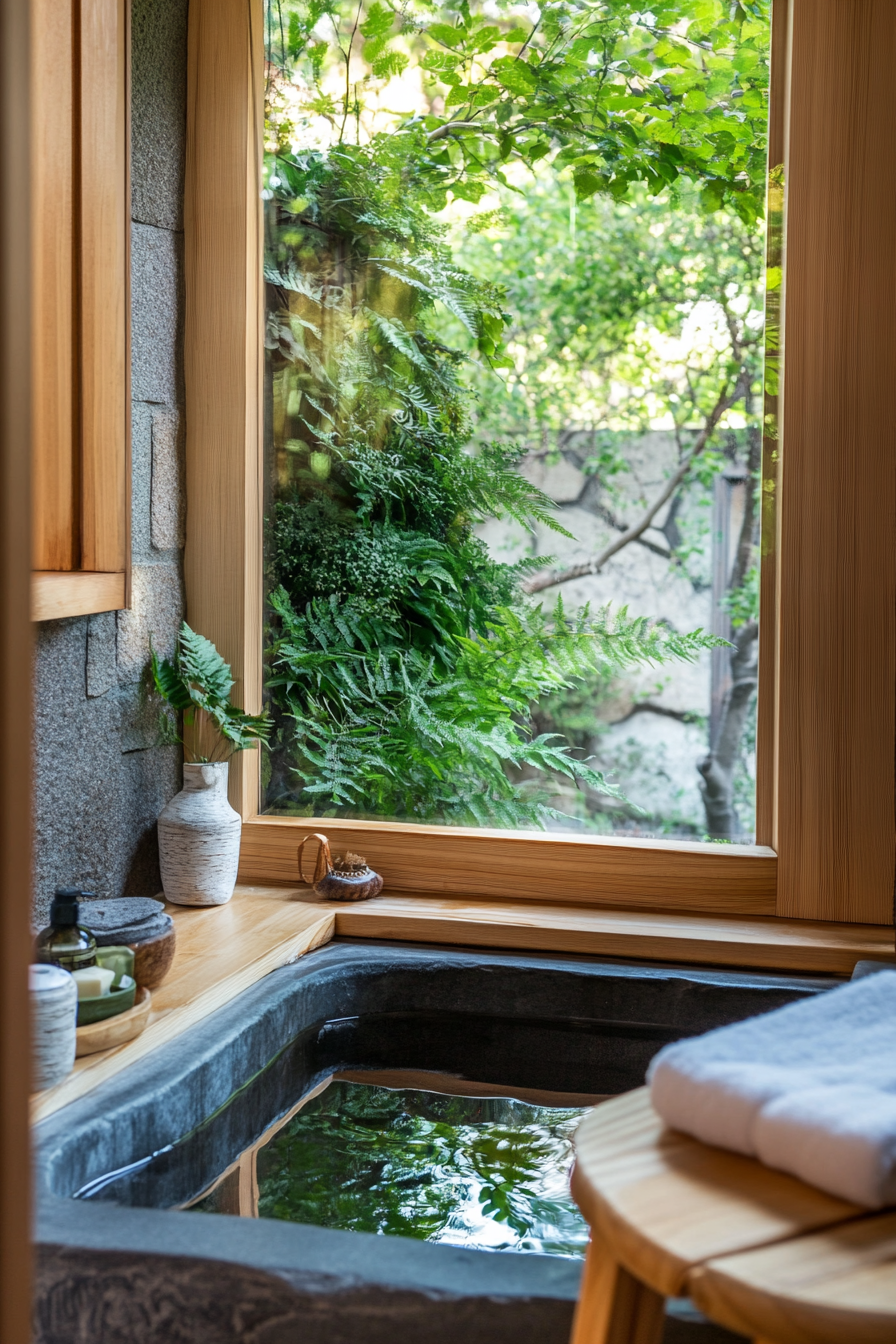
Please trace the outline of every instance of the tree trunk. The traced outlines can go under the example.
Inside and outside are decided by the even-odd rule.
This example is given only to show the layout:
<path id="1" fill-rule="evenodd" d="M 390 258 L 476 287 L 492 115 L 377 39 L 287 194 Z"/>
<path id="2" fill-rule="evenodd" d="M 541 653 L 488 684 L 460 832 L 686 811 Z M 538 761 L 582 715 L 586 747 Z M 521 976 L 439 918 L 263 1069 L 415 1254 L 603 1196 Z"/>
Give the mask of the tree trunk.
<path id="1" fill-rule="evenodd" d="M 708 833 L 712 839 L 736 840 L 741 837 L 741 828 L 734 804 L 734 781 L 741 741 L 758 681 L 758 623 L 751 621 L 734 632 L 730 659 L 731 687 L 725 702 L 715 743 L 706 758 L 698 764 Z M 728 593 L 736 591 L 744 585 L 755 551 L 758 516 L 755 486 L 761 462 L 761 437 L 757 429 L 751 432 L 748 462 L 747 497 L 738 545 L 728 585 Z"/>
<path id="2" fill-rule="evenodd" d="M 734 804 L 734 779 L 741 740 L 758 680 L 758 624 L 751 622 L 735 632 L 731 663 L 732 685 L 725 703 L 721 724 L 715 748 L 698 766 L 702 779 L 701 788 L 706 816 L 708 833 L 712 839 L 737 840 L 740 836 L 740 824 Z"/>

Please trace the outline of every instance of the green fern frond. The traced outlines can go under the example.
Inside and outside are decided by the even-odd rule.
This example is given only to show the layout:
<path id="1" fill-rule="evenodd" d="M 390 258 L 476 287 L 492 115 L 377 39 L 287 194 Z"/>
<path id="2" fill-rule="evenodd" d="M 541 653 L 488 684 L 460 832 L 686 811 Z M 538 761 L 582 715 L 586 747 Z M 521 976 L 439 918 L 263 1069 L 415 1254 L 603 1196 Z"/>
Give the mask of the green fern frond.
<path id="1" fill-rule="evenodd" d="M 268 743 L 272 726 L 267 710 L 259 715 L 251 715 L 231 704 L 230 695 L 234 683 L 230 667 L 219 654 L 213 643 L 194 631 L 184 621 L 179 634 L 174 661 L 160 660 L 151 646 L 151 672 L 156 691 L 176 712 L 184 715 L 187 722 L 192 722 L 197 710 L 203 713 L 232 752 L 245 750 L 259 741 Z"/>

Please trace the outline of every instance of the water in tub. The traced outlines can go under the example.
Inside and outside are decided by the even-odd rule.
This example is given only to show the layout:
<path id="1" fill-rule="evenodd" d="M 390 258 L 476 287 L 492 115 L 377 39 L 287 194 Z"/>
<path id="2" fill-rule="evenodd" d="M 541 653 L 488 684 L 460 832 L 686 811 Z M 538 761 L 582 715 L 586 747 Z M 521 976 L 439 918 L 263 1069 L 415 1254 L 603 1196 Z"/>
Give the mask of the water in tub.
<path id="1" fill-rule="evenodd" d="M 573 1133 L 584 1112 L 581 1107 L 540 1106 L 505 1097 L 476 1098 L 334 1080 L 266 1135 L 190 1207 L 208 1212 L 239 1213 L 344 1229 L 406 1236 L 477 1249 L 547 1253 L 576 1258 L 584 1256 L 588 1229 L 569 1193 Z"/>

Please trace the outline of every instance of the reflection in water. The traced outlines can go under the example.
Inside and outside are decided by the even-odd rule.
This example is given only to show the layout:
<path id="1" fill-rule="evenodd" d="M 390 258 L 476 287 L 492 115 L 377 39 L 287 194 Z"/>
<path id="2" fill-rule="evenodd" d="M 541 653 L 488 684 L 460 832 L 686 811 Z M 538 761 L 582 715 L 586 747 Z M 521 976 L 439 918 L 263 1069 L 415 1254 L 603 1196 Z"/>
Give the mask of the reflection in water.
<path id="1" fill-rule="evenodd" d="M 572 1158 L 572 1135 L 584 1110 L 536 1106 L 505 1098 L 472 1098 L 412 1090 L 395 1090 L 348 1082 L 334 1082 L 242 1158 L 209 1193 L 192 1207 L 208 1212 L 244 1213 L 328 1227 L 404 1236 L 480 1249 L 547 1253 L 582 1258 L 587 1244 L 587 1227 L 569 1193 L 568 1179 Z"/>

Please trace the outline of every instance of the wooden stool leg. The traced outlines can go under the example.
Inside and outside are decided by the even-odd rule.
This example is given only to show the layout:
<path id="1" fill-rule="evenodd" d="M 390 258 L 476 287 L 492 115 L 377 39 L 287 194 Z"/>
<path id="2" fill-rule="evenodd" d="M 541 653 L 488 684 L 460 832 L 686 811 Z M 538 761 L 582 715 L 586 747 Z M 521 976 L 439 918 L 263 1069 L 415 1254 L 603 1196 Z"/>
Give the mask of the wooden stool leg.
<path id="1" fill-rule="evenodd" d="M 664 1322 L 664 1297 L 644 1285 L 616 1262 L 605 1244 L 592 1235 L 587 1255 L 581 1291 L 575 1314 L 570 1344 L 661 1344 Z"/>
<path id="2" fill-rule="evenodd" d="M 241 1216 L 259 1218 L 258 1207 L 259 1196 L 256 1165 L 258 1148 L 254 1146 L 241 1154 L 239 1161 L 239 1212 Z"/>

